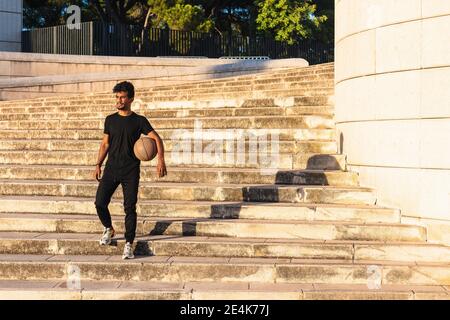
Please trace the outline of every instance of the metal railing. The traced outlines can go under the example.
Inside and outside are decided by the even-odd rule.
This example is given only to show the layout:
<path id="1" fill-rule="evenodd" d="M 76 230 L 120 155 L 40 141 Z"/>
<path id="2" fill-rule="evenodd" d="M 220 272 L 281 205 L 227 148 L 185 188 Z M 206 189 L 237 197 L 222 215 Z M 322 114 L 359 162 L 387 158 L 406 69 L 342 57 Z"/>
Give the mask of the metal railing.
<path id="1" fill-rule="evenodd" d="M 22 31 L 22 51 L 27 52 L 63 54 L 120 56 L 145 56 L 149 57 L 164 56 L 203 56 L 211 58 L 217 58 L 225 56 L 241 57 L 246 56 L 266 56 L 272 59 L 289 58 L 303 58 L 314 64 L 330 62 L 334 60 L 334 45 L 325 44 L 315 40 L 301 40 L 298 44 L 290 45 L 284 42 L 276 41 L 272 38 L 262 37 L 222 36 L 216 33 L 204 33 L 152 28 L 144 30 L 141 26 L 133 25 L 121 25 L 107 24 L 97 21 L 81 23 L 79 29 L 69 29 L 66 25 Z"/>

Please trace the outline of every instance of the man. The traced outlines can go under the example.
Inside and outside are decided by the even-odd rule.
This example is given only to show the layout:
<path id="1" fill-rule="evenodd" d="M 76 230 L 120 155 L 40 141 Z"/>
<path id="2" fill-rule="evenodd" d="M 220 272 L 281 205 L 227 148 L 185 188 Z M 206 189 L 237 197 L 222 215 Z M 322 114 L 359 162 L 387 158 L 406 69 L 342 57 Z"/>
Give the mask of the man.
<path id="1" fill-rule="evenodd" d="M 134 97 L 134 86 L 129 82 L 124 81 L 116 85 L 113 89 L 117 102 L 116 107 L 118 112 L 107 116 L 104 125 L 104 135 L 99 150 L 94 177 L 100 182 L 97 190 L 95 204 L 98 216 L 104 227 L 104 231 L 100 241 L 100 245 L 109 245 L 115 233 L 108 208 L 112 196 L 118 185 L 122 185 L 124 201 L 125 221 L 125 236 L 126 242 L 122 258 L 127 259 L 134 258 L 132 247 L 135 237 L 137 219 L 136 208 L 140 174 L 140 160 L 136 158 L 133 150 L 134 144 L 143 134 L 155 140 L 156 142 L 158 158 L 157 171 L 158 176 L 162 177 L 167 174 L 164 156 L 163 142 L 146 118 L 131 111 L 131 107 Z M 108 157 L 103 176 L 100 181 L 102 163 L 108 153 Z"/>

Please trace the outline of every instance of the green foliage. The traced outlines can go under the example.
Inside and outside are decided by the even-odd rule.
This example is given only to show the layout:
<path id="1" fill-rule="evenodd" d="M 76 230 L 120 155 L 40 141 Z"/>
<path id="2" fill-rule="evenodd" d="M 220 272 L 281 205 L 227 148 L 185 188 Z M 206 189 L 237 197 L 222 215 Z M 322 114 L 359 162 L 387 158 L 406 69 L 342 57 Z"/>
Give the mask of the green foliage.
<path id="1" fill-rule="evenodd" d="M 256 20 L 258 30 L 272 33 L 277 41 L 285 41 L 291 44 L 295 43 L 298 38 L 311 38 L 315 31 L 319 30 L 319 27 L 327 20 L 327 16 L 323 15 L 319 16 L 315 16 L 316 6 L 312 0 L 255 0 L 258 7 L 258 16 Z"/>
<path id="2" fill-rule="evenodd" d="M 149 0 L 148 2 L 150 9 L 154 16 L 152 26 L 161 27 L 166 26 L 173 30 L 193 31 L 204 32 L 209 32 L 214 28 L 214 24 L 212 20 L 205 17 L 205 12 L 202 6 L 196 5 L 186 4 L 184 0 L 169 1 L 157 0 Z"/>
<path id="3" fill-rule="evenodd" d="M 325 15 L 327 18 L 327 20 L 319 26 L 319 30 L 315 31 L 313 35 L 314 38 L 326 43 L 334 44 L 334 28 L 335 22 L 334 17 L 335 5 L 334 0 L 316 0 L 314 1 L 317 5 L 316 15 Z"/>
<path id="4" fill-rule="evenodd" d="M 63 24 L 67 21 L 67 15 L 65 11 L 69 5 L 74 4 L 80 6 L 82 10 L 81 17 L 82 21 L 100 20 L 106 22 L 125 24 L 137 24 L 143 26 L 146 20 L 151 27 L 166 28 L 177 30 L 208 32 L 217 31 L 225 36 L 230 34 L 246 36 L 253 36 L 266 33 L 273 35 L 277 40 L 293 43 L 300 38 L 311 38 L 318 39 L 324 42 L 334 42 L 334 0 L 119 0 L 24 0 L 24 27 L 45 27 Z"/>

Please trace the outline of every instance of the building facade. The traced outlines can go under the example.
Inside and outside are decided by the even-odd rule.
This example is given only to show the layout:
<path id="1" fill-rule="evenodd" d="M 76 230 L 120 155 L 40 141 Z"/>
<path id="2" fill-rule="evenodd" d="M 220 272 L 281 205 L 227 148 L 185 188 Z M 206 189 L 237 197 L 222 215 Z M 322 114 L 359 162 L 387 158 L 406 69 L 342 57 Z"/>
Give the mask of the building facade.
<path id="1" fill-rule="evenodd" d="M 0 0 L 0 51 L 12 51 L 21 52 L 21 36 L 23 13 L 22 14 L 23 4 L 23 0 Z"/>

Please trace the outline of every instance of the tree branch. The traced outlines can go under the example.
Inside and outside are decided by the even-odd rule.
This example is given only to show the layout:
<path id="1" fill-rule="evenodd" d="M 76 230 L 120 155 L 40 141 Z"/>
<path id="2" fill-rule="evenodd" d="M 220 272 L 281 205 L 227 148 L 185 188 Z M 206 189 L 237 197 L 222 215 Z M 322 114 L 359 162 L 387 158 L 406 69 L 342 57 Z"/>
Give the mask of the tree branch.
<path id="1" fill-rule="evenodd" d="M 111 4 L 111 0 L 105 0 L 105 3 L 108 14 L 114 21 L 114 22 L 118 24 L 122 24 L 122 22 L 120 18 L 117 13 L 117 8 L 115 0 L 114 2 L 113 0 Z"/>
<path id="2" fill-rule="evenodd" d="M 101 19 L 104 23 L 108 22 L 107 19 L 108 21 L 107 15 L 101 5 L 99 1 L 100 0 L 92 0 L 94 7 L 98 13 Z"/>
<path id="3" fill-rule="evenodd" d="M 129 11 L 138 1 L 139 0 L 129 0 L 127 4 L 126 4 L 124 9 L 125 13 Z"/>

